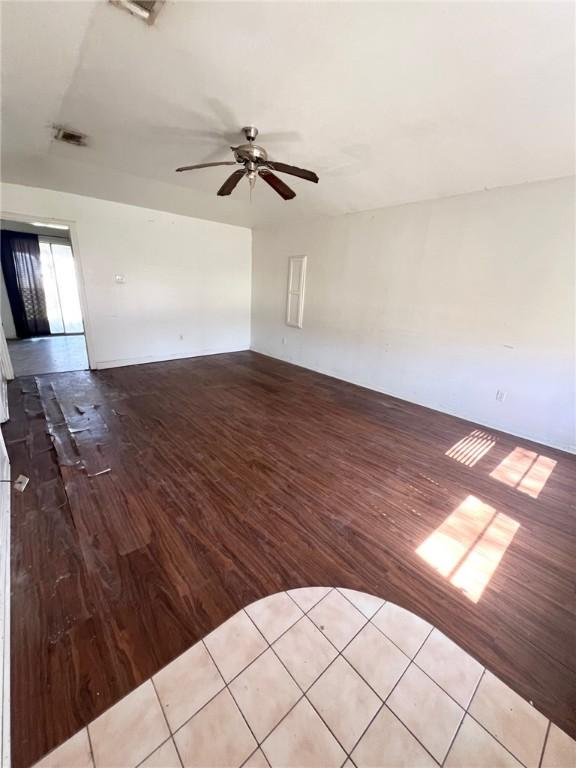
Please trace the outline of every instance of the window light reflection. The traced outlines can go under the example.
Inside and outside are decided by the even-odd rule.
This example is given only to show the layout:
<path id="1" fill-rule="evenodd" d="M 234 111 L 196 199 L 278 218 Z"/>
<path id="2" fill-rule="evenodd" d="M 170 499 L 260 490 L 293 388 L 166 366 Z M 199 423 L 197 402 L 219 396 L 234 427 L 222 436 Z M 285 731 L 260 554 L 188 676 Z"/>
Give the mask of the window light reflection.
<path id="1" fill-rule="evenodd" d="M 460 440 L 445 453 L 445 455 L 461 463 L 471 467 L 475 465 L 494 445 L 496 441 L 493 436 L 483 430 L 475 429 L 468 435 Z"/>
<path id="2" fill-rule="evenodd" d="M 490 474 L 491 477 L 532 497 L 537 498 L 547 482 L 557 463 L 555 460 L 520 447 L 516 447 Z"/>
<path id="3" fill-rule="evenodd" d="M 446 519 L 416 550 L 417 554 L 475 603 L 480 599 L 520 525 L 507 515 L 498 512 L 491 506 L 470 495 Z"/>

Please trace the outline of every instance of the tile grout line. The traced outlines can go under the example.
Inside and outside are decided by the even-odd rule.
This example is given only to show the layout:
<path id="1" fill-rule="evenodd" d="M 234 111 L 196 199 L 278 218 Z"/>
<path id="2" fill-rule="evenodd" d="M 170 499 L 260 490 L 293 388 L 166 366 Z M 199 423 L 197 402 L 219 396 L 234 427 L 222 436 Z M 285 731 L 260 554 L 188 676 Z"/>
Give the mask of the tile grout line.
<path id="1" fill-rule="evenodd" d="M 69 738 L 62 742 L 61 742 L 40 757 L 36 762 L 29 766 L 29 768 L 33 768 L 39 762 L 48 758 L 65 744 L 72 739 L 79 735 L 82 731 L 86 731 L 88 740 L 91 764 L 94 768 L 96 767 L 89 731 L 87 724 L 75 732 Z M 93 722 L 98 718 L 94 718 Z"/>
<path id="2" fill-rule="evenodd" d="M 336 651 L 336 656 L 308 688 L 306 692 L 304 692 L 304 696 L 309 703 L 317 713 L 322 721 L 342 748 L 349 759 L 351 754 L 358 745 L 361 739 L 370 725 L 385 705 L 385 700 L 376 692 L 372 686 L 362 675 L 346 658 L 343 654 L 343 652 L 365 628 L 372 621 L 359 611 L 359 609 L 348 600 L 350 604 L 365 620 L 362 626 L 348 641 L 343 647 L 341 651 L 316 623 L 309 617 L 310 620 L 314 625 L 328 641 Z M 360 678 L 373 692 L 382 703 L 360 736 L 356 741 L 350 751 L 344 748 L 337 736 L 333 732 L 320 713 L 314 705 L 314 703 L 309 699 L 307 694 L 311 689 L 320 679 L 334 663 L 339 657 L 342 657 L 345 663 L 349 664 L 354 671 Z M 386 698 L 387 699 L 413 662 L 414 661 L 396 646 L 401 653 L 409 660 L 409 662 L 405 669 L 398 679 Z M 426 641 L 433 630 L 433 626 L 426 637 L 422 642 L 415 655 L 418 653 L 422 646 Z M 415 735 L 408 729 L 407 729 L 416 740 L 429 754 L 431 754 Z M 310 609 L 310 611 L 326 599 L 330 593 L 329 591 L 323 598 Z M 401 722 L 404 727 L 407 727 L 389 707 L 386 708 Z M 392 642 L 384 633 L 379 630 L 383 636 Z M 381 606 L 373 615 L 375 616 L 383 606 Z M 340 592 L 335 587 L 330 591 L 335 591 Z M 297 623 L 295 622 L 290 629 Z M 340 595 L 346 599 L 344 595 Z M 275 726 L 274 730 L 279 726 Z M 435 760 L 432 755 L 430 756 Z M 275 652 L 275 649 L 271 649 Z M 279 660 L 283 663 L 281 659 Z M 289 674 L 291 674 L 288 669 Z M 298 685 L 297 681 L 295 681 Z"/>
<path id="3" fill-rule="evenodd" d="M 265 759 L 269 763 L 268 759 L 262 747 L 262 745 L 266 740 L 278 727 L 281 723 L 290 713 L 305 697 L 305 695 L 298 683 L 294 680 L 299 689 L 302 693 L 294 703 L 276 724 L 272 728 L 261 741 L 259 741 L 246 719 L 246 718 L 239 705 L 233 695 L 232 690 L 230 692 L 235 704 L 241 713 L 256 742 L 257 746 L 253 753 L 260 749 L 264 755 Z M 257 630 L 268 644 L 268 648 L 266 649 L 248 665 L 234 678 L 229 682 L 232 682 L 259 658 L 270 649 L 285 669 L 284 665 L 277 655 L 274 650 L 255 623 L 251 617 L 247 614 L 248 617 Z M 289 629 L 290 629 L 304 617 L 300 617 Z M 227 683 L 225 687 L 229 687 Z M 285 670 L 289 673 L 289 670 Z"/>
<path id="4" fill-rule="evenodd" d="M 226 684 L 216 693 L 212 696 L 177 728 L 174 731 L 170 730 L 172 738 L 185 726 L 190 722 L 190 720 L 198 714 L 208 706 L 225 688 Z"/>
<path id="5" fill-rule="evenodd" d="M 204 638 L 196 642 L 191 648 L 200 643 L 203 645 L 222 681 L 222 687 L 180 725 L 174 730 L 173 732 L 169 725 L 169 728 L 172 737 L 186 725 L 198 714 L 203 710 L 224 690 L 228 688 L 230 683 L 234 682 L 242 673 L 266 652 L 269 648 L 266 648 L 256 656 L 235 675 L 231 678 L 229 682 L 226 681 L 220 669 L 205 642 L 205 638 Z M 236 701 L 230 692 L 230 693 L 236 705 Z M 171 662 L 161 669 L 165 669 Z M 240 613 L 243 609 L 241 609 L 236 613 Z M 234 614 L 231 618 L 238 614 Z"/>
<path id="6" fill-rule="evenodd" d="M 328 592 L 324 595 L 315 603 L 308 610 L 304 610 L 290 593 L 290 592 L 286 590 L 284 591 L 303 613 L 307 616 L 309 612 L 319 604 L 326 597 L 336 589 L 333 587 L 327 588 Z M 310 589 L 310 587 L 305 587 L 303 588 L 295 588 L 298 589 Z M 314 587 L 311 588 L 314 589 Z"/>
<path id="7" fill-rule="evenodd" d="M 392 710 L 390 706 L 386 702 L 384 705 L 386 708 L 411 735 L 415 740 L 424 750 L 431 758 L 437 766 L 441 766 L 442 764 L 431 752 L 428 747 L 425 746 L 421 740 L 403 721 L 397 713 Z"/>
<path id="8" fill-rule="evenodd" d="M 457 738 L 465 719 L 468 714 L 468 708 L 472 702 L 477 691 L 484 676 L 485 672 L 485 668 L 484 667 L 481 673 L 468 702 L 467 706 L 464 709 L 464 714 L 460 721 L 452 739 L 451 740 L 448 749 L 444 758 L 441 764 L 443 767 Z"/>
<path id="9" fill-rule="evenodd" d="M 540 757 L 538 764 L 538 768 L 541 768 L 548 741 L 551 728 L 552 724 L 549 719 L 545 735 L 545 736 Z"/>
<path id="10" fill-rule="evenodd" d="M 439 763 L 429 750 L 404 722 L 401 719 L 387 704 L 387 702 L 402 680 L 414 662 L 414 659 L 421 649 L 434 629 L 433 625 L 429 631 L 412 658 L 408 656 L 381 630 L 370 620 L 368 621 L 385 637 L 397 647 L 399 651 L 403 653 L 409 660 L 409 662 L 404 670 L 385 698 L 383 704 L 402 725 L 413 737 L 422 748 L 428 753 L 437 765 Z M 376 616 L 380 609 L 373 615 Z"/>
<path id="11" fill-rule="evenodd" d="M 240 768 L 244 768 L 250 759 L 255 756 L 258 751 L 260 751 L 260 752 L 264 758 L 266 765 L 270 768 L 270 764 L 265 754 L 261 748 L 259 744 L 254 750 L 246 759 L 240 766 Z"/>
<path id="12" fill-rule="evenodd" d="M 335 588 L 335 590 L 343 597 L 366 618 L 370 621 L 380 610 L 386 603 L 391 601 L 380 598 L 376 596 L 372 596 L 382 601 L 382 604 L 373 612 L 371 616 L 367 617 L 365 613 L 356 605 L 354 604 L 352 600 L 345 595 L 341 590 L 347 588 L 339 587 Z M 358 590 L 351 590 L 354 591 L 360 591 Z M 363 594 L 369 594 L 368 592 Z"/>
<path id="13" fill-rule="evenodd" d="M 474 655 L 470 652 L 458 642 L 451 637 L 445 632 L 435 625 L 433 625 L 433 631 L 437 631 L 438 633 L 442 635 L 452 643 L 457 646 L 460 650 L 472 659 L 477 663 L 484 668 L 486 668 L 486 665 Z"/>
<path id="14" fill-rule="evenodd" d="M 519 763 L 522 768 L 530 768 L 504 744 L 500 740 L 496 735 L 489 730 L 487 726 L 477 719 L 474 715 L 467 711 L 466 714 L 493 739 L 508 753 Z"/>
<path id="15" fill-rule="evenodd" d="M 479 726 L 487 733 L 523 767 L 528 768 L 525 763 L 506 746 L 492 731 L 473 714 L 469 710 L 476 695 L 482 681 L 489 670 L 485 669 L 471 699 L 466 709 L 466 714 Z M 548 731 L 551 725 L 551 722 L 548 718 L 548 723 L 543 747 L 540 759 L 541 762 L 547 737 Z M 518 694 L 515 694 L 523 701 L 529 704 L 529 702 Z M 534 711 L 541 713 L 533 707 Z"/>
<path id="16" fill-rule="evenodd" d="M 176 751 L 176 753 L 181 764 L 183 767 L 183 762 L 181 758 L 180 754 L 175 741 L 173 738 L 173 733 L 164 710 L 164 707 L 155 684 L 153 677 L 151 677 L 149 682 L 151 682 L 159 704 L 161 710 L 168 729 L 169 737 L 151 752 L 139 765 L 151 756 L 158 749 L 165 744 L 168 740 L 172 741 Z"/>
<path id="17" fill-rule="evenodd" d="M 392 710 L 385 703 L 413 663 L 419 669 L 421 668 L 413 661 L 434 630 L 434 626 L 430 625 L 430 629 L 418 648 L 415 652 L 412 659 L 401 649 L 381 630 L 376 625 L 372 623 L 372 619 L 367 618 L 346 596 L 341 594 L 337 588 L 334 588 L 330 591 L 337 591 L 365 620 L 362 626 L 344 646 L 341 651 L 316 623 L 307 615 L 311 611 L 327 598 L 330 592 L 325 595 L 305 614 L 333 647 L 336 651 L 337 655 L 307 689 L 304 693 L 304 696 L 322 720 L 330 732 L 344 750 L 349 759 L 351 754 L 358 745 L 360 741 L 373 721 L 385 706 L 411 734 L 422 747 L 432 758 L 438 765 L 439 763 L 420 740 Z M 348 662 L 354 671 L 373 692 L 382 703 L 366 727 L 349 752 L 344 747 L 323 718 L 307 695 L 310 690 L 335 662 L 340 655 L 347 664 Z M 354 666 L 346 658 L 343 653 L 346 649 L 365 628 L 370 623 L 405 656 L 409 662 L 404 670 L 384 700 L 376 691 L 372 686 Z M 447 695 L 450 695 L 421 669 L 425 675 Z M 387 601 L 384 601 L 382 605 L 375 611 L 372 618 L 383 608 Z M 298 621 L 291 625 L 283 634 L 287 632 L 304 617 L 301 617 Z M 454 702 L 462 709 L 463 709 L 459 702 Z M 464 718 L 465 710 L 464 713 L 458 727 Z M 280 635 L 275 642 L 283 635 Z M 270 646 L 275 653 L 275 649 Z M 279 659 L 284 666 L 283 661 Z M 299 685 L 296 680 L 294 681 Z M 298 687 L 302 690 L 301 686 Z"/>
<path id="18" fill-rule="evenodd" d="M 270 643 L 258 625 L 246 609 L 243 609 L 257 631 L 268 645 L 268 647 L 248 664 L 230 681 L 231 683 L 252 665 L 258 659 L 266 653 L 270 649 L 274 655 L 288 674 L 298 688 L 302 695 L 297 700 L 272 728 L 260 742 L 252 730 L 232 692 L 230 694 L 245 720 L 258 746 L 252 754 L 260 748 L 267 762 L 269 762 L 262 747 L 264 743 L 288 716 L 297 705 L 304 699 L 306 700 L 318 715 L 332 736 L 340 746 L 346 756 L 344 763 L 349 756 L 347 751 L 344 746 L 333 732 L 320 713 L 307 696 L 305 691 L 290 671 L 276 651 L 273 645 L 305 618 L 309 618 L 307 614 L 323 601 L 335 588 L 331 587 L 328 592 L 319 599 L 308 611 L 304 611 L 292 597 L 292 601 L 302 613 L 300 617 L 288 627 Z M 338 650 L 329 639 L 324 635 L 337 652 L 337 654 L 328 665 L 306 690 L 308 690 L 319 680 L 326 671 L 336 660 L 340 654 Z M 283 594 L 281 591 L 274 594 Z M 284 594 L 290 596 L 285 590 Z M 309 620 L 316 626 L 310 618 Z M 251 758 L 248 757 L 245 762 Z M 316 628 L 321 632 L 319 627 Z M 225 687 L 228 687 L 227 682 Z M 362 628 L 366 625 L 364 624 Z"/>
<path id="19" fill-rule="evenodd" d="M 467 713 L 477 693 L 483 679 L 484 679 L 487 669 L 484 667 L 482 672 L 472 694 L 470 698 L 466 707 L 465 708 Z"/>
<path id="20" fill-rule="evenodd" d="M 327 671 L 338 658 L 338 654 L 329 664 L 313 683 L 308 687 L 307 691 L 303 691 L 303 697 L 313 709 L 321 720 L 330 733 L 342 749 L 347 758 L 348 756 L 348 751 L 344 746 L 328 724 L 320 712 L 311 700 L 308 698 L 307 693 L 313 686 Z M 303 690 L 294 678 L 293 678 L 301 690 Z M 290 675 L 292 673 L 285 667 Z M 281 663 L 283 663 L 281 659 L 279 659 Z"/>
<path id="21" fill-rule="evenodd" d="M 164 740 L 159 744 L 148 754 L 139 762 L 136 764 L 135 768 L 140 768 L 146 760 L 147 760 L 157 751 L 169 742 L 173 743 L 172 734 Z M 178 751 L 176 750 L 179 760 L 180 758 Z M 108 767 L 103 767 L 106 768 Z"/>
<path id="22" fill-rule="evenodd" d="M 230 694 L 236 706 L 240 712 L 255 741 L 258 749 L 268 737 L 294 708 L 304 697 L 304 694 L 300 695 L 294 703 L 281 719 L 271 729 L 262 740 L 258 739 L 253 731 L 251 726 L 241 708 L 239 704 L 236 700 L 232 691 L 228 688 Z"/>
<path id="23" fill-rule="evenodd" d="M 334 591 L 339 591 L 333 587 L 313 606 L 301 617 L 286 630 L 274 640 L 274 644 L 285 634 L 297 624 L 306 616 L 336 651 L 336 655 L 327 666 L 309 686 L 305 691 L 292 674 L 278 654 L 272 644 L 270 648 L 303 694 L 300 698 L 281 719 L 278 723 L 267 735 L 265 740 L 277 729 L 280 724 L 303 698 L 309 703 L 330 733 L 342 749 L 348 760 L 350 753 L 344 746 L 320 713 L 314 703 L 309 699 L 307 694 L 318 681 L 336 661 L 341 656 L 346 664 L 350 664 L 341 652 L 307 614 L 322 602 Z M 346 644 L 342 650 L 346 648 L 365 627 L 370 621 L 354 606 L 353 606 L 360 614 L 366 620 L 362 626 Z M 359 676 L 362 680 L 373 692 L 383 704 L 382 699 L 367 681 L 360 674 Z M 258 631 L 262 634 L 252 618 L 249 616 Z M 352 665 L 350 665 L 356 674 L 359 674 Z M 357 743 L 355 742 L 353 749 Z M 381 707 L 377 709 L 380 711 Z"/>
<path id="24" fill-rule="evenodd" d="M 228 681 L 226 681 L 205 641 L 212 633 L 211 631 L 209 634 L 197 642 L 203 644 L 211 659 L 218 671 L 222 679 L 225 686 L 227 686 L 231 683 L 249 667 L 253 663 L 269 649 L 267 648 L 260 652 L 249 662 L 243 667 Z M 233 615 L 230 619 L 234 618 L 237 615 L 242 612 L 245 613 L 244 609 L 240 609 L 237 613 Z M 221 627 L 217 627 L 213 632 L 219 629 Z M 223 626 L 226 622 L 225 622 L 219 626 Z M 265 642 L 269 642 L 264 638 Z M 205 704 L 201 707 L 204 708 Z"/>
<path id="25" fill-rule="evenodd" d="M 489 670 L 485 667 L 467 706 L 465 709 L 465 714 L 472 720 L 500 746 L 509 754 L 524 768 L 528 768 L 525 763 L 504 744 L 495 734 L 490 731 L 486 724 L 482 723 L 476 716 L 469 711 L 470 708 L 482 681 Z M 551 724 L 551 720 L 548 720 L 547 732 Z M 544 746 L 543 746 L 540 761 L 542 760 L 544 750 Z M 524 702 L 529 703 L 522 697 L 520 697 Z M 539 711 L 534 708 L 537 713 Z M 450 747 L 452 748 L 453 741 Z M 460 731 L 460 725 L 458 729 Z M 546 736 L 544 744 L 546 741 Z"/>
<path id="26" fill-rule="evenodd" d="M 242 609 L 246 614 L 261 636 L 262 636 L 266 643 L 268 643 L 269 647 L 290 631 L 293 627 L 303 619 L 307 614 L 303 612 L 301 608 L 297 606 L 302 614 L 297 619 L 278 635 L 278 637 L 273 640 L 272 643 L 266 638 L 263 633 L 258 626 L 255 621 L 250 615 L 246 609 Z M 274 593 L 275 595 L 282 594 L 288 594 L 280 592 L 281 593 Z"/>
<path id="27" fill-rule="evenodd" d="M 266 736 L 260 744 L 263 744 L 266 739 L 277 729 L 280 724 L 301 701 L 305 699 L 318 715 L 330 733 L 340 746 L 347 757 L 348 753 L 338 738 L 333 732 L 320 713 L 306 695 L 306 693 L 279 656 L 271 644 L 270 649 L 294 682 L 302 694 L 290 709 L 285 714 Z M 319 679 L 334 662 L 338 657 L 337 655 L 330 663 L 317 679 Z M 249 617 L 257 630 L 262 634 L 260 630 L 250 616 Z M 296 625 L 304 617 L 300 617 L 289 629 Z M 327 593 L 316 605 L 317 605 L 331 593 Z M 313 687 L 309 686 L 308 690 Z M 280 635 L 277 640 L 282 636 Z"/>
<path id="28" fill-rule="evenodd" d="M 384 700 L 384 705 L 413 737 L 432 758 L 438 765 L 439 762 L 432 754 L 428 748 L 424 745 L 420 739 L 411 729 L 391 708 L 387 703 L 390 698 L 411 666 L 413 662 L 412 659 Z"/>
<path id="29" fill-rule="evenodd" d="M 419 669 L 434 683 L 459 706 L 464 710 L 464 714 L 451 741 L 447 752 L 441 764 L 443 766 L 454 743 L 466 716 L 470 717 L 480 728 L 492 738 L 509 754 L 524 768 L 527 768 L 524 762 L 516 755 L 504 744 L 500 740 L 497 736 L 488 729 L 487 726 L 477 719 L 469 710 L 470 707 L 485 675 L 488 670 L 484 667 L 482 672 L 469 701 L 466 707 L 463 707 L 429 675 L 416 664 L 414 660 L 411 662 Z"/>
<path id="30" fill-rule="evenodd" d="M 348 754 L 348 758 L 352 761 L 352 754 L 359 745 L 366 733 L 373 723 L 378 716 L 386 706 L 383 700 L 379 696 L 381 703 L 382 701 L 381 705 L 373 716 L 369 721 L 357 740 Z"/>
<path id="31" fill-rule="evenodd" d="M 364 622 L 360 628 L 345 644 L 342 649 L 339 649 L 331 639 L 319 625 L 312 618 L 308 617 L 313 624 L 317 628 L 333 647 L 337 652 L 338 655 L 341 655 L 343 650 L 350 644 L 365 627 L 370 621 L 354 606 L 354 608 L 362 618 Z"/>
<path id="32" fill-rule="evenodd" d="M 391 638 L 379 627 L 372 621 L 384 606 L 384 605 L 375 612 L 373 617 L 368 620 L 377 630 L 399 650 L 408 658 L 413 661 L 416 656 L 420 651 L 432 632 L 436 628 L 430 624 L 431 628 L 422 642 L 418 648 L 415 652 L 413 657 L 408 656 L 408 654 Z M 398 605 L 387 600 L 386 603 L 390 603 L 393 605 Z"/>
<path id="33" fill-rule="evenodd" d="M 346 643 L 340 650 L 318 625 L 311 618 L 310 620 L 316 628 L 332 646 L 338 655 L 333 659 L 325 669 L 314 681 L 309 687 L 309 691 L 323 675 L 326 671 L 336 660 L 340 655 L 348 665 L 349 664 L 363 681 L 374 693 L 381 701 L 384 701 L 378 693 L 364 677 L 344 655 L 344 652 L 365 628 L 370 623 L 370 619 L 366 619 L 365 614 L 360 614 L 366 620 L 362 626 Z"/>
<path id="34" fill-rule="evenodd" d="M 374 612 L 372 616 L 357 634 L 349 642 L 342 650 L 343 657 L 352 667 L 361 678 L 376 694 L 382 702 L 382 706 L 378 710 L 371 719 L 354 745 L 348 757 L 352 760 L 351 755 L 359 744 L 374 721 L 385 707 L 413 737 L 432 758 L 438 765 L 439 763 L 419 739 L 390 707 L 386 703 L 412 664 L 420 668 L 414 661 L 416 657 L 434 630 L 434 625 L 430 630 L 415 653 L 413 658 L 409 657 L 404 651 L 375 624 L 371 621 L 384 606 L 389 601 L 383 600 L 383 604 Z M 346 649 L 367 625 L 368 623 L 373 627 L 401 653 L 408 661 L 408 663 L 396 682 L 388 693 L 384 699 L 375 691 L 362 674 L 343 654 Z M 436 681 L 432 681 L 437 685 Z M 440 686 L 438 686 L 446 693 Z"/>
<path id="35" fill-rule="evenodd" d="M 415 659 L 411 659 L 411 663 L 420 671 L 432 682 L 441 690 L 456 704 L 467 713 L 467 706 L 469 705 L 464 706 L 452 696 L 449 692 L 444 689 L 442 685 L 438 682 L 425 670 L 416 663 Z M 485 670 L 485 668 L 483 668 L 479 679 L 475 685 L 473 693 L 469 703 L 470 703 L 477 689 L 479 682 L 482 678 Z"/>
<path id="36" fill-rule="evenodd" d="M 376 629 L 404 655 L 409 661 L 409 665 L 413 664 L 430 680 L 437 686 L 455 703 L 466 712 L 476 692 L 478 686 L 486 670 L 486 668 L 472 656 L 462 649 L 455 642 L 454 644 L 475 661 L 482 666 L 482 672 L 475 686 L 468 705 L 464 706 L 458 701 L 416 661 L 418 655 L 436 627 L 432 627 L 425 639 L 424 639 L 412 658 L 407 655 L 388 635 L 369 619 L 369 623 Z M 405 670 L 402 675 L 404 675 Z"/>
<path id="37" fill-rule="evenodd" d="M 247 761 L 256 750 L 260 747 L 260 743 L 240 706 L 236 700 L 232 691 L 219 668 L 216 662 L 205 643 L 203 643 L 211 659 L 221 676 L 224 683 L 224 688 L 219 691 L 217 695 L 219 695 L 223 690 L 227 690 L 234 704 L 240 713 L 256 744 L 256 748 L 246 759 L 242 765 Z M 270 646 L 266 638 L 260 633 L 268 646 L 267 648 L 240 671 L 235 677 L 230 680 L 230 684 L 235 680 L 247 669 L 270 649 Z M 243 609 L 250 621 L 252 621 L 248 613 Z M 196 713 L 186 722 L 188 722 L 198 713 Z M 214 696 L 211 701 L 215 698 Z"/>
<path id="38" fill-rule="evenodd" d="M 96 762 L 94 754 L 94 748 L 93 750 L 92 740 L 89 729 L 87 724 L 86 729 L 89 746 L 92 763 L 93 768 L 96 768 Z"/>
<path id="39" fill-rule="evenodd" d="M 226 682 L 219 668 L 211 654 L 203 639 L 201 639 L 190 648 L 201 643 L 204 647 L 209 656 L 211 661 L 220 677 L 223 683 L 222 687 L 180 725 L 173 731 L 165 716 L 171 737 L 173 741 L 179 758 L 183 766 L 183 764 L 174 736 L 198 714 L 203 710 L 224 690 L 228 687 Z M 153 683 L 158 699 L 160 699 L 154 683 Z M 255 661 L 262 654 L 260 654 L 253 660 Z M 239 674 L 251 664 L 248 664 Z M 162 668 L 165 669 L 169 664 Z M 149 679 L 153 682 L 153 678 Z M 162 704 L 160 700 L 160 704 L 162 708 Z"/>
<path id="40" fill-rule="evenodd" d="M 464 707 L 430 675 L 416 663 L 416 657 L 424 645 L 424 642 L 415 655 L 411 662 L 449 697 L 453 701 L 464 711 L 464 715 L 459 724 L 456 732 L 450 744 L 449 750 L 451 749 L 458 733 L 464 720 L 467 715 L 499 744 L 504 749 L 525 768 L 526 767 L 522 760 L 516 755 L 493 733 L 488 728 L 488 727 L 475 717 L 469 710 L 486 672 L 490 671 L 482 664 L 482 672 L 475 686 L 467 705 Z M 466 653 L 480 665 L 480 662 L 455 643 L 455 645 Z M 542 749 L 540 760 L 542 760 L 547 736 Z M 511 689 L 523 701 L 529 704 L 529 702 Z M 449 753 L 447 753 L 442 763 L 444 763 Z M 531 705 L 535 711 L 541 714 L 536 708 Z M 552 722 L 548 720 L 548 728 Z M 431 632 L 426 639 L 427 640 Z"/>

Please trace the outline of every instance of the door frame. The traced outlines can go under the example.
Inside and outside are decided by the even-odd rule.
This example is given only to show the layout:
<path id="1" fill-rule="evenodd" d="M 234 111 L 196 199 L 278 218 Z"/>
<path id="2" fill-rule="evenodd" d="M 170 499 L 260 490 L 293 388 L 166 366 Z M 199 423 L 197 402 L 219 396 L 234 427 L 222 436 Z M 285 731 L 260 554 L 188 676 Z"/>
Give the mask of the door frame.
<path id="1" fill-rule="evenodd" d="M 77 231 L 77 221 L 57 218 L 38 214 L 36 216 L 1 210 L 0 219 L 30 224 L 36 221 L 42 221 L 48 223 L 67 225 L 68 229 L 76 271 L 76 278 L 82 315 L 87 356 L 89 369 L 95 369 L 94 361 L 93 338 L 85 284 L 83 268 Z"/>
<path id="2" fill-rule="evenodd" d="M 11 476 L 10 465 L 3 437 L 0 432 L 0 478 L 2 482 L 0 486 L 0 764 L 1 768 L 10 768 L 11 762 L 10 723 L 11 719 L 10 704 L 10 574 L 11 561 L 10 556 L 10 512 Z"/>

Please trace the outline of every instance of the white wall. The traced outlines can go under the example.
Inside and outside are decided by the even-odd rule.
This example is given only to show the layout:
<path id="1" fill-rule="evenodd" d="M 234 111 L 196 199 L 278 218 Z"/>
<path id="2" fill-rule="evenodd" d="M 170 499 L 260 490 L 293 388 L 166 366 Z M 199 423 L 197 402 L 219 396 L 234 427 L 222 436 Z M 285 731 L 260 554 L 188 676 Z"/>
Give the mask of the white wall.
<path id="1" fill-rule="evenodd" d="M 250 341 L 251 233 L 249 229 L 72 194 L 18 185 L 3 184 L 1 205 L 3 218 L 30 216 L 37 220 L 51 218 L 72 222 L 72 242 L 83 278 L 84 317 L 91 367 L 101 368 L 143 362 L 247 349 Z M 116 274 L 125 275 L 125 284 L 115 283 Z"/>
<path id="2" fill-rule="evenodd" d="M 575 299 L 574 184 L 569 178 L 354 214 L 254 232 L 253 259 L 252 348 L 257 351 L 505 431 L 569 450 L 576 450 L 575 421 Z M 284 321 L 289 255 L 308 255 L 303 329 L 288 328 Z M 503 404 L 495 400 L 497 388 L 508 393 Z"/>

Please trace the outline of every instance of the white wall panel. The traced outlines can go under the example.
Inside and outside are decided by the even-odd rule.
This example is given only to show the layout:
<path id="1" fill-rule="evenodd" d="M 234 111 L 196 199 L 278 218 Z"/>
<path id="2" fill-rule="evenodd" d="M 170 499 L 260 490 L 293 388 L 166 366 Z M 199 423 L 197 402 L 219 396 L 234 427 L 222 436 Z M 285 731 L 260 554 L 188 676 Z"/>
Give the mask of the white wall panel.
<path id="1" fill-rule="evenodd" d="M 83 284 L 82 296 L 89 357 L 93 367 L 99 368 L 247 349 L 250 341 L 251 231 L 245 228 L 56 191 L 4 184 L 2 188 L 2 217 L 33 216 L 35 220 L 56 219 L 72 223 L 72 241 Z M 125 282 L 116 282 L 116 275 L 122 276 Z"/>
<path id="2" fill-rule="evenodd" d="M 575 450 L 575 224 L 573 179 L 561 179 L 312 221 L 254 232 L 253 263 L 252 348 L 257 351 L 474 421 L 569 450 Z M 286 298 L 286 260 L 292 254 L 307 255 L 305 322 L 302 329 L 288 328 L 284 321 Z M 507 393 L 504 402 L 496 401 L 496 390 Z"/>

